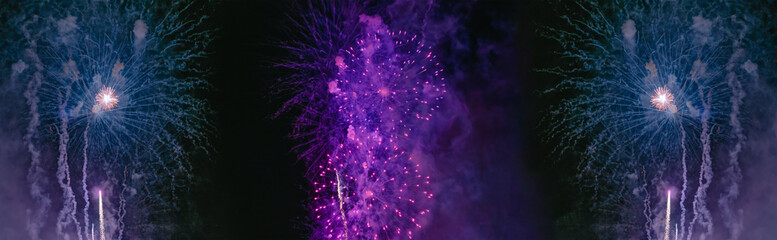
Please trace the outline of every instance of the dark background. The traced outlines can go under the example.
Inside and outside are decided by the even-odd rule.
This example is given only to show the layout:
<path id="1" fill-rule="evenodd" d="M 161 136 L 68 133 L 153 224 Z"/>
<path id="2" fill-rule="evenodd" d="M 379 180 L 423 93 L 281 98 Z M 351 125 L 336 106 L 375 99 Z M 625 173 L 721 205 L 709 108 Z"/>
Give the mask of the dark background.
<path id="1" fill-rule="evenodd" d="M 305 167 L 304 162 L 298 162 L 295 154 L 291 149 L 296 143 L 288 136 L 291 132 L 289 118 L 272 118 L 282 102 L 270 95 L 270 87 L 282 73 L 272 67 L 272 61 L 282 58 L 284 51 L 271 43 L 281 34 L 277 25 L 285 16 L 281 4 L 273 1 L 226 1 L 216 6 L 214 20 L 220 29 L 214 48 L 215 79 L 214 84 L 216 91 L 213 102 L 217 115 L 217 155 L 209 168 L 205 169 L 207 181 L 202 184 L 211 191 L 197 203 L 202 210 L 206 236 L 223 239 L 302 239 L 307 237 L 304 218 L 307 214 L 305 205 L 307 183 L 304 177 Z"/>

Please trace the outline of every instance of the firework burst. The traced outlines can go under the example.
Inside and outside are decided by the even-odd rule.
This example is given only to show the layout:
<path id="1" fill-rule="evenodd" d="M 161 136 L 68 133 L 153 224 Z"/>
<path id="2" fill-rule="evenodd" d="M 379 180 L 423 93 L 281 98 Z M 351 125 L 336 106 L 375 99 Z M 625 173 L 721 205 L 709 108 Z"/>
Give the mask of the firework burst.
<path id="1" fill-rule="evenodd" d="M 545 70 L 564 79 L 545 94 L 574 94 L 572 98 L 564 98 L 550 110 L 546 118 L 547 140 L 561 143 L 555 151 L 561 155 L 580 151 L 585 158 L 579 163 L 577 179 L 582 188 L 593 193 L 597 207 L 613 211 L 599 211 L 597 218 L 604 222 L 618 222 L 621 227 L 602 231 L 602 235 L 629 238 L 639 234 L 652 238 L 660 236 L 662 217 L 656 204 L 667 187 L 680 185 L 680 239 L 694 235 L 709 236 L 713 233 L 712 218 L 707 204 L 707 190 L 712 180 L 712 162 L 710 153 L 714 139 L 726 139 L 739 124 L 738 111 L 743 94 L 741 85 L 757 77 L 756 54 L 748 56 L 744 38 L 753 24 L 739 17 L 746 7 L 725 0 L 711 4 L 691 2 L 638 2 L 604 4 L 594 1 L 579 3 L 581 15 L 565 15 L 569 29 L 548 28 L 547 36 L 561 43 L 563 57 L 569 61 L 558 66 L 570 66 Z M 691 220 L 686 219 L 686 208 L 692 208 Z M 686 194 L 692 194 L 694 201 L 687 201 Z M 693 227 L 702 227 L 703 231 L 695 231 Z M 693 181 L 692 175 L 698 176 L 698 182 Z M 700 158 L 701 162 L 688 162 Z M 731 142 L 742 141 L 738 137 Z M 643 218 L 639 220 L 640 208 Z M 740 150 L 734 150 L 732 157 Z"/>
<path id="2" fill-rule="evenodd" d="M 674 105 L 674 97 L 665 87 L 660 87 L 656 89 L 654 94 L 652 95 L 651 102 L 657 109 L 663 111 L 668 109 L 673 112 L 673 113 L 677 111 L 676 107 Z"/>
<path id="3" fill-rule="evenodd" d="M 380 17 L 361 14 L 358 6 L 340 6 L 338 13 L 322 13 L 320 9 L 335 9 L 328 7 L 308 10 L 309 15 L 298 22 L 314 25 L 321 24 L 325 32 L 306 32 L 314 41 L 309 43 L 293 42 L 287 47 L 302 58 L 280 64 L 299 73 L 281 83 L 288 89 L 311 89 L 297 92 L 297 96 L 287 102 L 287 107 L 301 106 L 304 111 L 297 121 L 297 136 L 309 144 L 301 146 L 301 156 L 308 159 L 311 170 L 310 178 L 313 188 L 311 207 L 314 239 L 411 239 L 423 226 L 429 214 L 433 194 L 430 187 L 431 178 L 423 169 L 424 160 L 418 155 L 421 151 L 415 140 L 417 133 L 427 127 L 447 92 L 441 68 L 434 54 L 418 35 L 403 31 L 391 31 Z M 306 30 L 310 25 L 301 25 Z M 336 1 L 328 4 L 342 4 Z"/>
<path id="4" fill-rule="evenodd" d="M 19 34 L 27 44 L 17 50 L 20 64 L 35 66 L 18 72 L 18 79 L 30 79 L 26 94 L 32 118 L 25 141 L 29 144 L 33 167 L 28 178 L 31 183 L 33 197 L 41 207 L 29 225 L 30 236 L 35 239 L 44 228 L 48 205 L 52 204 L 43 179 L 46 173 L 38 167 L 47 163 L 39 154 L 51 142 L 57 142 L 56 175 L 62 198 L 56 223 L 58 238 L 73 238 L 87 239 L 93 236 L 88 230 L 96 212 L 91 201 L 96 201 L 98 196 L 90 196 L 96 186 L 100 186 L 105 220 L 105 238 L 123 238 L 125 228 L 131 229 L 130 235 L 145 238 L 161 238 L 177 229 L 169 226 L 161 227 L 154 224 L 166 224 L 164 212 L 177 211 L 177 195 L 182 194 L 180 187 L 187 186 L 192 179 L 189 157 L 195 154 L 204 153 L 209 149 L 210 111 L 205 101 L 193 94 L 209 87 L 203 77 L 208 75 L 208 69 L 195 62 L 205 56 L 211 33 L 204 24 L 207 17 L 196 2 L 174 1 L 170 3 L 69 1 L 41 1 L 25 1 L 13 15 L 19 22 Z"/>
<path id="5" fill-rule="evenodd" d="M 96 98 L 95 110 L 92 111 L 94 112 L 98 111 L 96 110 L 109 111 L 118 104 L 118 100 L 114 90 L 109 87 L 103 87 L 97 95 Z"/>

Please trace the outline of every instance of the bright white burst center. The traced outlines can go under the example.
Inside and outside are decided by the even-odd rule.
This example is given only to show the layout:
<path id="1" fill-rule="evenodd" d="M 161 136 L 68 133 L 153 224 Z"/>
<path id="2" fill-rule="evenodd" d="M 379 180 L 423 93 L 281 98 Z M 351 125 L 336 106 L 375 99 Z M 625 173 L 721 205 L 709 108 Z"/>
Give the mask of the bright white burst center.
<path id="1" fill-rule="evenodd" d="M 656 89 L 654 94 L 651 100 L 652 105 L 656 107 L 658 109 L 662 111 L 668 109 L 673 103 L 673 95 L 666 88 L 660 87 Z"/>
<path id="2" fill-rule="evenodd" d="M 99 108 L 100 108 L 105 111 L 109 111 L 110 110 L 117 105 L 118 101 L 118 100 L 115 95 L 115 91 L 112 88 L 108 87 L 104 87 L 97 95 L 96 99 L 98 103 Z"/>

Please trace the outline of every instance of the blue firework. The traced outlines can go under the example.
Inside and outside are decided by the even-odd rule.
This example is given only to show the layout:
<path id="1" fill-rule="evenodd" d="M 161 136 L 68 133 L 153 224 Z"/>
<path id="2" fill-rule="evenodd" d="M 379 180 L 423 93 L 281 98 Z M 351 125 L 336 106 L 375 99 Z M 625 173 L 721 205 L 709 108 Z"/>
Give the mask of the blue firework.
<path id="1" fill-rule="evenodd" d="M 606 227 L 616 223 L 618 228 L 599 228 L 607 234 L 619 233 L 623 238 L 643 233 L 649 237 L 660 237 L 659 225 L 663 223 L 660 207 L 656 207 L 666 189 L 682 188 L 682 215 L 675 218 L 686 237 L 698 232 L 706 236 L 713 232 L 706 195 L 712 176 L 710 151 L 716 141 L 735 144 L 742 142 L 739 110 L 746 86 L 758 77 L 759 53 L 749 45 L 750 30 L 756 25 L 746 16 L 745 6 L 726 1 L 697 3 L 692 1 L 678 2 L 637 2 L 624 3 L 583 2 L 578 4 L 582 14 L 564 16 L 568 28 L 548 28 L 547 34 L 561 45 L 562 66 L 543 70 L 559 76 L 563 79 L 545 93 L 563 97 L 546 115 L 547 138 L 559 144 L 556 150 L 560 153 L 582 152 L 578 177 L 582 187 L 595 193 L 592 205 L 601 210 L 599 218 Z M 693 209 L 686 220 L 685 206 Z M 694 232 L 694 226 L 700 226 L 705 230 Z M 735 158 L 730 164 L 739 168 Z M 739 150 L 732 150 L 735 157 Z"/>
<path id="2" fill-rule="evenodd" d="M 57 223 L 57 233 L 62 237 L 70 236 L 89 237 L 96 210 L 90 202 L 95 200 L 97 190 L 102 189 L 109 207 L 108 237 L 121 237 L 126 229 L 130 235 L 140 237 L 161 236 L 175 230 L 174 226 L 166 226 L 163 219 L 177 209 L 176 197 L 192 178 L 189 156 L 208 152 L 211 127 L 209 119 L 210 111 L 205 101 L 199 94 L 208 89 L 206 78 L 210 69 L 197 63 L 206 56 L 206 48 L 212 38 L 201 3 L 182 1 L 167 3 L 68 1 L 63 2 L 35 1 L 24 3 L 16 15 L 22 22 L 19 28 L 26 44 L 19 52 L 24 67 L 18 74 L 30 81 L 26 96 L 38 102 L 30 102 L 31 114 L 37 122 L 31 122 L 28 134 L 41 137 L 40 144 L 57 143 L 57 180 L 64 193 L 62 206 Z M 33 152 L 33 165 L 46 160 L 37 159 Z M 34 177 L 29 180 L 35 185 L 40 177 Z"/>

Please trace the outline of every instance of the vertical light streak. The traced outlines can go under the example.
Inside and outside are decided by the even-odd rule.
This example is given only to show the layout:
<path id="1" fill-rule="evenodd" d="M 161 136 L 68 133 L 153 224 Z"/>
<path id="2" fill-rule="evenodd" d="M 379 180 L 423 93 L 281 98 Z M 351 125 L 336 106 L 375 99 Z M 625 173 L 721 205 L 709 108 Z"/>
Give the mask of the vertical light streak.
<path id="1" fill-rule="evenodd" d="M 117 222 L 118 234 L 117 239 L 123 239 L 123 232 L 125 224 L 124 222 L 124 218 L 127 213 L 126 209 L 127 201 L 125 197 L 125 192 L 128 188 L 127 183 L 127 179 L 129 174 L 129 170 L 126 166 L 124 169 L 125 174 L 124 179 L 122 185 L 121 191 L 119 194 L 119 205 Z"/>
<path id="2" fill-rule="evenodd" d="M 104 229 L 104 218 L 103 209 L 102 198 L 102 194 L 101 189 L 99 192 L 98 190 L 99 196 L 99 222 L 100 236 L 100 240 L 105 240 Z"/>
<path id="3" fill-rule="evenodd" d="M 681 210 L 680 225 L 681 229 L 680 233 L 684 235 L 685 234 L 685 230 L 686 210 L 685 206 L 687 185 L 688 180 L 687 179 L 687 174 L 688 172 L 686 158 L 686 151 L 687 151 L 685 143 L 686 139 L 686 133 L 684 128 L 680 127 L 682 135 L 681 141 L 682 153 L 683 180 L 683 185 L 681 195 L 680 204 Z"/>
<path id="4" fill-rule="evenodd" d="M 40 116 L 38 104 L 41 100 L 38 96 L 38 92 L 41 87 L 41 76 L 42 64 L 34 51 L 29 50 L 28 53 L 32 59 L 32 65 L 36 67 L 36 71 L 29 83 L 24 93 L 26 99 L 29 106 L 30 120 L 24 137 L 24 141 L 31 158 L 31 163 L 28 170 L 27 179 L 30 184 L 30 193 L 38 206 L 36 210 L 28 220 L 27 225 L 28 232 L 31 239 L 39 239 L 40 231 L 45 222 L 44 219 L 51 204 L 51 200 L 44 190 L 42 180 L 45 172 L 41 165 L 41 151 L 36 147 L 35 140 L 38 135 L 37 129 L 40 125 Z"/>
<path id="5" fill-rule="evenodd" d="M 87 150 L 89 143 L 88 138 L 89 124 L 88 122 L 84 131 L 84 136 L 83 159 L 84 157 L 82 168 L 82 188 L 84 192 L 84 197 L 85 204 L 83 208 L 84 228 L 85 232 L 89 227 L 90 223 L 89 222 L 89 217 L 88 210 L 90 206 L 89 196 L 89 192 L 87 188 L 87 169 L 88 163 Z M 89 238 L 89 236 L 86 237 Z"/>
<path id="6" fill-rule="evenodd" d="M 59 154 L 57 164 L 57 177 L 59 184 L 63 191 L 63 207 L 60 211 L 57 224 L 57 231 L 58 235 L 68 240 L 69 236 L 64 230 L 69 224 L 74 223 L 78 231 L 76 231 L 78 239 L 83 239 L 81 226 L 76 217 L 76 209 L 77 205 L 72 187 L 68 162 L 68 156 L 67 147 L 70 137 L 68 130 L 69 121 L 65 103 L 70 98 L 71 90 L 67 89 L 64 97 L 59 96 L 59 100 L 60 102 L 58 108 L 61 122 L 60 126 L 57 130 L 59 137 Z"/>
<path id="7" fill-rule="evenodd" d="M 337 187 L 337 192 L 339 203 L 339 208 L 343 222 L 344 228 L 345 239 L 347 240 L 348 238 L 348 229 L 347 222 L 343 207 L 344 202 L 342 192 L 343 185 L 342 187 L 340 176 L 338 171 L 335 171 L 336 175 Z"/>
<path id="8" fill-rule="evenodd" d="M 646 193 L 643 202 L 643 214 L 646 220 L 644 227 L 646 233 L 647 239 L 653 239 L 653 231 L 650 229 L 653 224 L 653 213 L 650 201 L 650 192 L 648 189 L 648 181 L 645 175 L 645 171 L 643 166 L 642 173 L 642 177 L 644 181 L 642 187 L 642 191 Z M 660 236 L 656 236 L 657 239 Z"/>
<path id="9" fill-rule="evenodd" d="M 709 124 L 709 114 L 704 114 L 701 119 L 702 127 L 702 131 L 700 137 L 702 145 L 702 161 L 699 173 L 699 185 L 695 194 L 693 204 L 694 216 L 689 225 L 689 229 L 686 237 L 688 240 L 693 239 L 692 236 L 695 225 L 697 222 L 704 227 L 706 226 L 706 232 L 701 234 L 701 236 L 697 239 L 706 239 L 707 236 L 712 235 L 713 225 L 711 214 L 706 204 L 707 196 L 707 190 L 711 183 L 713 176 L 710 152 L 711 151 L 710 138 L 711 132 Z M 705 111 L 709 111 L 711 108 L 711 97 L 708 93 L 706 101 L 702 102 Z M 703 88 L 699 86 L 699 95 L 704 96 Z"/>
<path id="10" fill-rule="evenodd" d="M 740 41 L 734 41 L 734 48 L 737 48 L 736 54 L 732 55 L 726 66 L 728 87 L 731 89 L 731 96 L 729 100 L 731 104 L 731 111 L 729 115 L 729 125 L 733 131 L 730 134 L 734 144 L 729 150 L 728 155 L 728 166 L 724 171 L 721 178 L 722 182 L 727 186 L 717 201 L 721 209 L 723 222 L 730 232 L 730 239 L 735 240 L 739 239 L 743 228 L 742 224 L 741 214 L 732 208 L 732 203 L 738 198 L 740 190 L 739 184 L 743 178 L 741 169 L 739 165 L 739 158 L 738 154 L 742 151 L 745 138 L 742 125 L 739 117 L 741 105 L 746 94 L 743 90 L 743 86 L 735 72 L 738 62 L 742 60 L 744 49 L 739 48 Z M 748 72 L 752 78 L 754 72 L 748 71 L 746 67 L 747 61 L 740 67 Z M 748 28 L 744 28 L 739 34 L 741 39 L 746 33 Z"/>
<path id="11" fill-rule="evenodd" d="M 671 190 L 669 190 L 667 194 L 667 207 L 666 211 L 665 228 L 665 235 L 664 239 L 667 240 L 669 240 L 670 226 L 671 205 Z"/>

